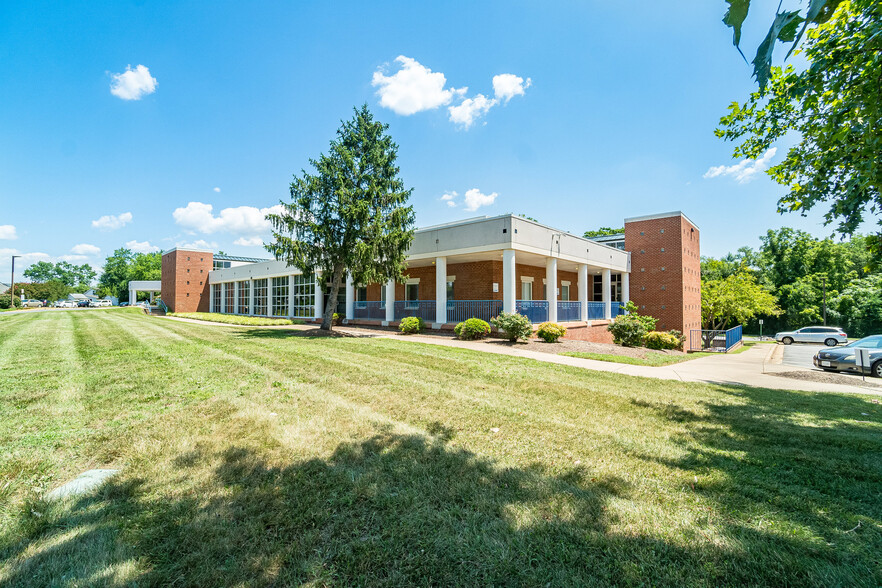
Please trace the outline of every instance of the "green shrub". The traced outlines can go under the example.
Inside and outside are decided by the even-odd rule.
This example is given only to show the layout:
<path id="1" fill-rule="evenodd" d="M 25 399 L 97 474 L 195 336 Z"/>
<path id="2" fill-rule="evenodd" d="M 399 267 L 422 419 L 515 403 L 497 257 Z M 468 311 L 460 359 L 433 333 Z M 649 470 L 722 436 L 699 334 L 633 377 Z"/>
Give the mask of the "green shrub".
<path id="1" fill-rule="evenodd" d="M 679 349 L 682 345 L 680 338 L 668 332 L 652 331 L 646 334 L 644 338 L 644 344 L 647 348 L 659 350 L 674 349 Z"/>
<path id="2" fill-rule="evenodd" d="M 625 309 L 628 315 L 638 318 L 647 333 L 655 330 L 657 323 L 657 319 L 651 316 L 645 315 L 640 315 L 638 311 L 638 306 L 632 301 L 628 301 L 625 306 Z"/>
<path id="3" fill-rule="evenodd" d="M 400 322 L 399 328 L 402 333 L 409 334 L 414 334 L 418 333 L 424 329 L 424 322 L 422 318 L 416 317 L 405 317 Z"/>
<path id="4" fill-rule="evenodd" d="M 686 341 L 686 337 L 683 333 L 675 329 L 673 329 L 668 331 L 669 334 L 677 338 L 678 342 L 677 349 L 681 349 Z"/>
<path id="5" fill-rule="evenodd" d="M 496 317 L 491 319 L 491 323 L 498 329 L 504 332 L 506 337 L 511 341 L 516 341 L 520 339 L 527 340 L 532 334 L 533 330 L 531 321 L 525 316 L 517 313 L 501 313 Z"/>
<path id="6" fill-rule="evenodd" d="M 547 343 L 553 343 L 566 334 L 566 328 L 559 324 L 550 322 L 545 322 L 540 324 L 537 330 L 537 335 Z"/>
<path id="7" fill-rule="evenodd" d="M 12 303 L 16 308 L 21 307 L 21 299 L 17 296 L 11 297 L 11 294 L 2 294 L 0 297 L 0 309 L 9 309 Z"/>
<path id="8" fill-rule="evenodd" d="M 332 317 L 332 321 L 334 325 L 338 325 L 336 326 L 342 325 L 342 316 L 338 313 L 333 313 Z"/>
<path id="9" fill-rule="evenodd" d="M 614 343 L 629 347 L 637 347 L 642 346 L 647 330 L 641 318 L 644 318 L 633 314 L 627 314 L 616 317 L 606 328 L 613 334 Z"/>
<path id="10" fill-rule="evenodd" d="M 454 331 L 459 338 L 465 340 L 470 340 L 481 339 L 487 336 L 490 332 L 490 325 L 486 322 L 477 318 L 471 318 L 459 323 L 455 326 Z"/>

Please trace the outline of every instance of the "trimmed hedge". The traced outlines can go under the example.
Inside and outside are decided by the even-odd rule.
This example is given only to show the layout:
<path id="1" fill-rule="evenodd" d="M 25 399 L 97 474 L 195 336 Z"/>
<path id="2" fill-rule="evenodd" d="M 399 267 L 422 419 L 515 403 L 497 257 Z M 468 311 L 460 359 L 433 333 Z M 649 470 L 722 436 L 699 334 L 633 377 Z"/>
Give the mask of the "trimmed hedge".
<path id="1" fill-rule="evenodd" d="M 529 339 L 533 331 L 532 323 L 526 316 L 516 313 L 504 313 L 504 311 L 490 321 L 499 331 L 504 331 L 505 335 L 510 341 L 525 340 Z"/>
<path id="2" fill-rule="evenodd" d="M 470 340 L 481 339 L 490 334 L 490 325 L 486 322 L 477 318 L 471 318 L 459 323 L 455 326 L 454 331 L 459 338 L 465 340 Z"/>
<path id="3" fill-rule="evenodd" d="M 405 334 L 414 334 L 418 333 L 424 329 L 424 322 L 422 318 L 416 317 L 407 317 L 400 320 L 399 330 Z"/>
<path id="4" fill-rule="evenodd" d="M 644 340 L 645 347 L 657 350 L 678 349 L 681 347 L 682 343 L 679 337 L 669 332 L 651 331 L 645 335 Z"/>
<path id="5" fill-rule="evenodd" d="M 549 343 L 553 343 L 566 334 L 567 329 L 558 323 L 548 322 L 544 322 L 539 325 L 537 332 L 538 337 Z"/>

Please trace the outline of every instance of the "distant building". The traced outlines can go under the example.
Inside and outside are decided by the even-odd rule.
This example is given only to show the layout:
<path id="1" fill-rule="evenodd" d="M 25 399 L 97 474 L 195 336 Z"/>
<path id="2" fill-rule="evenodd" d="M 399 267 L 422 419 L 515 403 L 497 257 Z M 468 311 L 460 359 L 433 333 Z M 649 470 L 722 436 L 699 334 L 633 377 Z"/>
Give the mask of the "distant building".
<path id="1" fill-rule="evenodd" d="M 645 313 L 658 319 L 657 329 L 687 331 L 700 328 L 700 257 L 698 228 L 681 211 L 625 219 L 624 234 L 585 239 L 518 216 L 481 217 L 418 229 L 407 255 L 405 283 L 371 284 L 340 283 L 337 311 L 351 323 L 394 325 L 404 317 L 419 316 L 434 328 L 447 329 L 471 316 L 488 320 L 504 311 L 525 314 L 534 324 L 549 320 L 567 325 L 567 337 L 603 342 L 612 340 L 606 326 L 630 299 Z M 320 319 L 332 284 L 325 277 L 308 275 L 284 262 L 214 254 L 210 251 L 176 248 L 162 253 L 161 299 L 174 312 L 218 312 L 232 314 Z"/>

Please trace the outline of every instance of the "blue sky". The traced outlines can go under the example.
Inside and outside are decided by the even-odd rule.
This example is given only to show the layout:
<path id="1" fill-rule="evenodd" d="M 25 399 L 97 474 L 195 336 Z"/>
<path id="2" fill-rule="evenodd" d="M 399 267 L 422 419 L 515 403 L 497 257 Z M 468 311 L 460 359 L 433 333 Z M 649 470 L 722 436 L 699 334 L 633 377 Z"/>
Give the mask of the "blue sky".
<path id="1" fill-rule="evenodd" d="M 8 281 L 10 254 L 25 254 L 25 262 L 63 259 L 100 266 L 105 256 L 124 245 L 144 251 L 197 243 L 238 255 L 269 256 L 257 243 L 269 236 L 261 212 L 287 198 L 290 179 L 326 148 L 341 120 L 350 116 L 353 107 L 366 102 L 398 142 L 402 176 L 412 188 L 418 226 L 514 211 L 575 233 L 601 226 L 620 226 L 624 217 L 681 209 L 701 227 L 702 254 L 718 256 L 744 245 L 756 246 L 767 228 L 788 225 L 826 236 L 820 213 L 808 217 L 775 214 L 775 202 L 785 192 L 751 164 L 709 175 L 711 168 L 736 165 L 730 145 L 714 137 L 713 130 L 728 103 L 745 97 L 752 87 L 749 68 L 731 45 L 731 33 L 720 21 L 726 5 L 721 1 L 674 4 L 650 2 L 449 2 L 432 6 L 411 2 L 153 2 L 3 3 L 0 7 L 0 280 Z M 759 44 L 777 3 L 755 3 L 742 42 L 747 49 Z M 785 145 L 764 163 L 780 161 Z"/>

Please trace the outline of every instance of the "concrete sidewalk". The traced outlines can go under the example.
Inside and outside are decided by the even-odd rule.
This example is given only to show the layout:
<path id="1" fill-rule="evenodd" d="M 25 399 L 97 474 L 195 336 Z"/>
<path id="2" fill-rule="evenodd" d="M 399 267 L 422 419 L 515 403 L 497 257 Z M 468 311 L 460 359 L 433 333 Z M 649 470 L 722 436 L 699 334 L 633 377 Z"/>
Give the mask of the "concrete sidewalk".
<path id="1" fill-rule="evenodd" d="M 882 396 L 882 388 L 869 386 L 834 384 L 801 380 L 774 375 L 781 372 L 810 371 L 774 362 L 772 355 L 780 346 L 773 344 L 757 345 L 741 353 L 712 355 L 668 366 L 653 367 L 614 363 L 519 349 L 515 347 L 503 346 L 485 341 L 463 341 L 452 338 L 427 335 L 406 335 L 377 330 L 374 337 L 479 351 L 494 354 L 525 358 L 550 363 L 619 374 L 667 380 L 749 386 L 776 389 L 815 392 L 856 393 Z M 163 319 L 224 327 L 306 330 L 316 329 L 315 324 L 254 327 L 233 325 L 173 317 L 158 317 Z M 343 326 L 334 330 L 357 336 L 364 336 L 364 328 L 350 330 Z"/>

